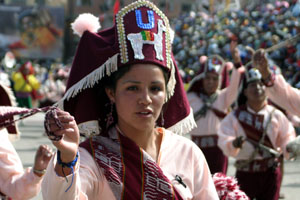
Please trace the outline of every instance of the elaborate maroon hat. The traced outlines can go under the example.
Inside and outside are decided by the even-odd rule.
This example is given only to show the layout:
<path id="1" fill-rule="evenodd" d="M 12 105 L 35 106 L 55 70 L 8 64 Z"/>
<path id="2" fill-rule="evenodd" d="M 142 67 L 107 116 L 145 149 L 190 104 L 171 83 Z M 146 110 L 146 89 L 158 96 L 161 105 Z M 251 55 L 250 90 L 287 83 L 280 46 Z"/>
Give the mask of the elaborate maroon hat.
<path id="1" fill-rule="evenodd" d="M 221 77 L 219 81 L 219 88 L 224 88 L 228 86 L 229 84 L 229 79 L 228 66 L 230 66 L 233 64 L 230 62 L 225 62 L 223 58 L 221 56 L 217 55 L 212 55 L 208 57 L 202 55 L 199 59 L 201 65 L 199 70 L 198 75 L 193 78 L 190 83 L 187 92 L 192 92 L 199 93 L 203 87 L 202 79 L 204 78 L 207 72 L 211 72 L 216 74 L 220 76 Z"/>
<path id="2" fill-rule="evenodd" d="M 164 112 L 164 123 L 159 119 L 157 124 L 180 134 L 190 131 L 195 125 L 193 117 L 174 58 L 171 47 L 170 28 L 168 18 L 152 3 L 145 0 L 140 0 L 132 3 L 119 11 L 116 16 L 114 26 L 110 28 L 96 33 L 91 31 L 96 29 L 91 26 L 89 22 L 98 20 L 93 18 L 88 14 L 84 14 L 87 18 L 80 16 L 72 25 L 75 33 L 82 34 L 72 66 L 65 95 L 58 103 L 59 107 L 69 112 L 74 116 L 79 127 L 81 133 L 86 135 L 99 134 L 99 130 L 103 129 L 99 123 L 105 115 L 105 105 L 110 102 L 106 95 L 101 96 L 101 103 L 96 102 L 96 95 L 93 89 L 96 86 L 101 88 L 101 79 L 109 76 L 120 68 L 137 63 L 151 63 L 161 66 L 169 71 L 169 79 L 167 86 L 168 96 L 166 100 L 168 103 Z"/>
<path id="3" fill-rule="evenodd" d="M 3 84 L 1 82 L 0 84 L 0 106 L 16 106 L 16 103 L 14 95 L 11 89 Z M 7 127 L 6 128 L 9 134 L 16 134 L 17 138 L 19 134 L 19 132 L 17 127 L 15 124 Z M 13 116 L 10 116 L 10 120 L 14 120 Z M 0 129 L 2 128 L 1 126 Z"/>

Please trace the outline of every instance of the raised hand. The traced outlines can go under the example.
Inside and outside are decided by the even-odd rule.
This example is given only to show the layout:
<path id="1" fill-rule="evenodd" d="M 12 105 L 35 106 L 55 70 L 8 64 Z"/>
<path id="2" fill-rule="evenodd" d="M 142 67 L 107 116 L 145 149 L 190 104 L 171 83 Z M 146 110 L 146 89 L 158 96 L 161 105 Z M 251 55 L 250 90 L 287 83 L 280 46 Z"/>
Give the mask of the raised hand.
<path id="1" fill-rule="evenodd" d="M 230 50 L 233 60 L 234 63 L 241 63 L 241 60 L 239 51 L 237 47 L 238 44 L 237 41 L 231 41 L 230 46 Z"/>
<path id="2" fill-rule="evenodd" d="M 259 70 L 262 75 L 263 80 L 264 79 L 267 79 L 271 73 L 270 69 L 269 68 L 268 61 L 264 50 L 262 49 L 258 49 L 254 54 L 252 58 L 253 66 Z"/>
<path id="3" fill-rule="evenodd" d="M 34 166 L 33 168 L 34 172 L 37 176 L 41 176 L 45 173 L 45 169 L 46 169 L 50 160 L 52 156 L 53 155 L 52 150 L 48 145 L 40 145 L 37 151 L 36 152 Z"/>
<path id="4" fill-rule="evenodd" d="M 61 153 L 61 160 L 66 163 L 70 162 L 74 160 L 78 151 L 79 140 L 80 136 L 79 132 L 78 127 L 74 118 L 67 112 L 61 110 L 57 108 L 58 109 L 52 110 L 46 114 L 45 122 L 45 126 L 47 134 L 52 141 L 53 145 L 55 145 L 57 148 Z"/>

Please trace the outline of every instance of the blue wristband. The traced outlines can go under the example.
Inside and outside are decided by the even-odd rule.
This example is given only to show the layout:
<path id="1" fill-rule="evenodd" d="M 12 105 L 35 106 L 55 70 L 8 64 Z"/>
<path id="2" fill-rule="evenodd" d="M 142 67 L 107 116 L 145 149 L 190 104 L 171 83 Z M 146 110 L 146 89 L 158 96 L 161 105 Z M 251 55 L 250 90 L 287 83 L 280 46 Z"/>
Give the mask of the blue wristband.
<path id="1" fill-rule="evenodd" d="M 65 177 L 66 177 L 66 176 L 63 169 L 64 168 L 66 167 L 71 168 L 72 176 L 72 180 L 70 186 L 66 189 L 65 193 L 66 192 L 69 190 L 73 183 L 74 173 L 74 166 L 76 165 L 78 158 L 79 154 L 78 151 L 74 160 L 68 163 L 66 163 L 62 162 L 61 158 L 61 154 L 60 156 L 61 152 L 59 151 L 57 151 L 57 159 L 58 165 L 59 163 L 62 167 L 62 171 Z M 68 183 L 67 177 L 66 180 Z"/>
<path id="2" fill-rule="evenodd" d="M 77 152 L 76 156 L 74 160 L 68 163 L 66 163 L 62 162 L 61 157 L 61 152 L 59 151 L 57 151 L 57 160 L 58 164 L 62 165 L 63 169 L 65 167 L 72 168 L 76 165 L 78 158 L 79 153 Z"/>

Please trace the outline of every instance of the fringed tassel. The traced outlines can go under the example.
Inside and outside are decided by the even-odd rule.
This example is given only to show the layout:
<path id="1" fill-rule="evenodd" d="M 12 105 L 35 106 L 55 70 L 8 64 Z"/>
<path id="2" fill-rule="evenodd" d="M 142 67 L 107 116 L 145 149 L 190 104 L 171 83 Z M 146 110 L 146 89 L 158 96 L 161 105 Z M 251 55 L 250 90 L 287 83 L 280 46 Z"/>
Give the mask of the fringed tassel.
<path id="1" fill-rule="evenodd" d="M 174 125 L 167 129 L 179 135 L 184 135 L 191 131 L 192 129 L 197 127 L 197 126 L 194 119 L 193 112 L 192 108 L 190 108 L 190 113 L 187 117 L 182 120 L 178 122 Z"/>
<path id="2" fill-rule="evenodd" d="M 118 54 L 115 54 L 114 56 L 110 58 L 103 64 L 82 79 L 71 87 L 71 88 L 68 89 L 64 96 L 60 101 L 64 101 L 65 99 L 69 100 L 70 98 L 74 97 L 80 92 L 85 89 L 93 87 L 96 83 L 104 77 L 105 73 L 109 76 L 115 71 L 117 71 Z"/>
<path id="3" fill-rule="evenodd" d="M 172 69 L 171 70 L 170 78 L 167 85 L 168 95 L 166 100 L 170 99 L 174 94 L 174 91 L 176 83 L 175 70 L 176 70 L 175 66 L 173 62 L 170 63 L 172 63 L 171 66 Z"/>

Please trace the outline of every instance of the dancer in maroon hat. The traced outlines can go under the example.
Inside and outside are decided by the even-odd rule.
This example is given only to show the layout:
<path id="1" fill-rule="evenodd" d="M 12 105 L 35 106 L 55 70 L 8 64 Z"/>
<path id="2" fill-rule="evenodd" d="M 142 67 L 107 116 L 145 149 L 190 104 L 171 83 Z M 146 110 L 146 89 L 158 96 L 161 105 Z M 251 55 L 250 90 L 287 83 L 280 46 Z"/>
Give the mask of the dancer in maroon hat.
<path id="1" fill-rule="evenodd" d="M 83 33 L 77 51 L 72 67 L 65 95 L 58 104 L 61 108 L 47 113 L 45 120 L 46 131 L 58 151 L 46 174 L 42 189 L 44 199 L 162 199 L 219 199 L 206 161 L 200 149 L 191 141 L 176 134 L 183 134 L 189 132 L 195 125 L 193 114 L 186 98 L 181 79 L 172 54 L 169 22 L 163 13 L 152 3 L 144 0 L 140 0 L 128 5 L 117 13 L 115 20 L 115 24 L 112 28 L 95 33 L 90 31 L 95 29 L 88 25 L 88 31 L 78 31 L 87 21 L 93 22 L 92 16 L 86 14 L 78 18 L 73 25 L 76 33 Z M 89 139 L 79 145 L 79 138 L 80 134 L 90 135 Z M 86 17 L 90 19 L 80 19 Z"/>
<path id="2" fill-rule="evenodd" d="M 224 118 L 220 126 L 218 133 L 219 138 L 218 145 L 223 151 L 225 155 L 236 158 L 235 166 L 236 168 L 236 177 L 241 188 L 251 199 L 256 199 L 277 200 L 279 196 L 281 177 L 282 176 L 279 165 L 282 153 L 286 159 L 290 159 L 294 153 L 287 147 L 288 143 L 295 139 L 295 131 L 292 125 L 282 112 L 272 106 L 267 104 L 267 100 L 265 92 L 265 87 L 261 80 L 261 75 L 256 68 L 249 68 L 243 82 L 243 88 L 238 99 L 239 107 Z"/>
<path id="3" fill-rule="evenodd" d="M 207 58 L 201 68 L 202 72 L 191 81 L 188 91 L 188 98 L 194 112 L 194 116 L 198 127 L 190 132 L 192 140 L 198 145 L 203 152 L 205 156 L 212 174 L 218 172 L 227 173 L 228 159 L 223 153 L 217 145 L 218 138 L 217 133 L 220 123 L 230 110 L 232 105 L 237 97 L 241 74 L 244 70 L 244 67 L 234 68 L 229 86 L 225 87 L 226 83 L 222 86 L 228 76 L 227 66 L 231 64 L 230 62 L 225 63 L 225 61 L 219 56 L 215 55 Z M 202 55 L 201 59 L 203 59 Z"/>

